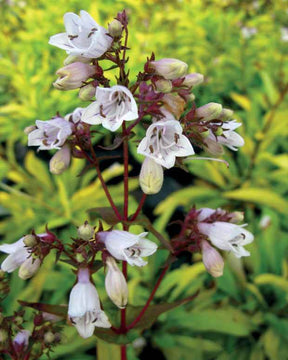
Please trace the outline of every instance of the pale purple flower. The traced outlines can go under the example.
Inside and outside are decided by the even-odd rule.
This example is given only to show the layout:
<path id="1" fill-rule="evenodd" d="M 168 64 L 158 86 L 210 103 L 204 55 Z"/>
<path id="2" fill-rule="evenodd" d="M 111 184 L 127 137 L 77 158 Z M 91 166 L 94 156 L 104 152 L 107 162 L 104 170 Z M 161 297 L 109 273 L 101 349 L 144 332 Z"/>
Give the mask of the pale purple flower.
<path id="1" fill-rule="evenodd" d="M 89 105 L 84 111 L 81 120 L 82 121 L 89 124 L 102 124 L 103 127 L 111 131 L 115 131 L 122 125 L 123 121 L 131 121 L 138 118 L 138 110 L 136 102 L 128 88 L 120 85 L 116 85 L 110 88 L 105 88 L 97 87 L 96 92 L 96 101 Z"/>
<path id="2" fill-rule="evenodd" d="M 38 150 L 60 149 L 67 139 L 72 133 L 72 124 L 63 118 L 58 116 L 50 120 L 44 121 L 40 120 L 36 120 L 36 129 L 32 131 L 28 134 L 28 146 L 39 146 Z"/>
<path id="3" fill-rule="evenodd" d="M 73 13 L 69 12 L 64 15 L 64 21 L 66 32 L 55 35 L 50 38 L 49 43 L 64 50 L 69 54 L 82 56 L 88 58 L 99 58 L 109 49 L 112 43 L 112 38 L 107 35 L 107 30 L 101 26 L 97 24 L 95 20 L 85 11 L 81 9 L 80 13 L 80 17 Z"/>
<path id="4" fill-rule="evenodd" d="M 217 221 L 212 223 L 199 222 L 197 226 L 200 232 L 208 237 L 213 245 L 222 250 L 228 251 L 232 251 L 236 257 L 249 256 L 250 254 L 243 246 L 251 243 L 254 239 L 254 235 L 244 228 L 247 224 L 239 225 L 227 222 Z"/>
<path id="5" fill-rule="evenodd" d="M 27 348 L 29 343 L 29 337 L 31 336 L 31 332 L 28 330 L 20 330 L 16 335 L 13 341 L 14 346 L 19 347 Z"/>
<path id="6" fill-rule="evenodd" d="M 169 168 L 173 167 L 175 163 L 176 157 L 184 157 L 195 154 L 193 148 L 188 138 L 182 134 L 183 130 L 179 122 L 175 120 L 162 120 L 151 124 L 147 130 L 146 135 L 139 144 L 137 151 L 140 154 L 145 155 L 164 167 Z"/>
<path id="7" fill-rule="evenodd" d="M 93 335 L 95 327 L 110 328 L 111 325 L 105 313 L 101 308 L 98 294 L 96 288 L 90 280 L 90 276 L 89 269 L 83 268 L 78 270 L 78 280 L 72 289 L 69 297 L 68 314 L 72 323 L 76 328 L 80 336 L 84 338 L 87 338 Z"/>
<path id="8" fill-rule="evenodd" d="M 152 255 L 157 249 L 157 245 L 153 242 L 145 238 L 148 233 L 146 232 L 136 235 L 126 231 L 116 230 L 111 231 L 103 232 L 98 233 L 100 239 L 105 245 L 107 249 L 112 256 L 118 260 L 126 261 L 132 266 L 143 266 L 148 263 L 141 258 L 146 257 Z"/>

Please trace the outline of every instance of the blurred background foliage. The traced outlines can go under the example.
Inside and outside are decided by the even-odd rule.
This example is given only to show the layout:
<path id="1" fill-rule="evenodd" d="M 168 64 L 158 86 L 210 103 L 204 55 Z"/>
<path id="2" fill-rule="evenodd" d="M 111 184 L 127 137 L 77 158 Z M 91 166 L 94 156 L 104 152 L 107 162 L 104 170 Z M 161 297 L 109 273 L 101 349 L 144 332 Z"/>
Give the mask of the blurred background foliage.
<path id="1" fill-rule="evenodd" d="M 138 337 L 129 348 L 129 360 L 145 359 L 153 355 L 166 360 L 215 359 L 288 360 L 288 221 L 288 154 L 288 110 L 286 94 L 288 90 L 288 0 L 282 0 L 192 0 L 125 0 L 121 1 L 61 0 L 1 0 L 0 69 L 0 175 L 0 234 L 5 242 L 13 242 L 32 229 L 42 233 L 46 224 L 64 240 L 76 234 L 76 227 L 87 218 L 86 209 L 107 204 L 99 181 L 92 170 L 81 177 L 75 177 L 85 167 L 82 160 L 74 160 L 70 169 L 60 176 L 51 176 L 48 170 L 48 155 L 27 148 L 23 129 L 38 119 L 50 119 L 58 110 L 62 115 L 71 112 L 76 106 L 85 106 L 73 91 L 60 93 L 52 87 L 56 70 L 61 67 L 65 57 L 64 52 L 48 45 L 49 36 L 63 31 L 62 17 L 65 12 L 87 10 L 103 27 L 124 7 L 130 16 L 130 54 L 131 78 L 141 69 L 146 59 L 154 50 L 157 59 L 164 57 L 176 57 L 188 63 L 191 70 L 205 74 L 205 83 L 195 91 L 197 107 L 213 100 L 233 109 L 237 119 L 243 123 L 240 132 L 247 144 L 237 153 L 226 152 L 225 159 L 231 164 L 228 170 L 224 164 L 191 160 L 189 166 L 192 176 L 175 169 L 166 172 L 166 184 L 157 196 L 149 197 L 144 210 L 154 220 L 158 231 L 171 237 L 176 230 L 176 225 L 167 226 L 172 220 L 181 219 L 191 206 L 244 210 L 249 228 L 255 235 L 255 242 L 249 246 L 251 257 L 236 262 L 227 256 L 224 276 L 216 280 L 206 273 L 200 256 L 185 255 L 175 263 L 156 295 L 156 302 L 177 300 L 201 291 L 192 303 L 161 315 L 152 328 Z M 47 258 L 39 273 L 32 280 L 25 282 L 19 279 L 16 273 L 11 276 L 11 292 L 3 305 L 7 315 L 18 308 L 17 299 L 55 304 L 67 303 L 67 296 L 75 279 L 67 264 L 59 263 L 55 266 L 52 258 Z M 146 268 L 131 269 L 129 279 L 130 303 L 138 305 L 144 304 L 167 254 L 161 249 L 150 261 Z M 73 327 L 65 327 L 62 345 L 55 349 L 52 359 L 89 360 L 94 358 L 95 339 L 82 340 Z M 110 182 L 113 197 L 118 205 L 122 202 L 121 164 L 108 162 L 103 164 L 106 180 Z M 131 170 L 131 211 L 136 208 L 139 195 L 137 176 L 139 169 L 133 141 L 130 148 L 134 158 Z M 95 281 L 105 306 L 104 276 L 102 270 L 95 275 Z M 111 139 L 106 137 L 100 140 L 108 144 Z"/>

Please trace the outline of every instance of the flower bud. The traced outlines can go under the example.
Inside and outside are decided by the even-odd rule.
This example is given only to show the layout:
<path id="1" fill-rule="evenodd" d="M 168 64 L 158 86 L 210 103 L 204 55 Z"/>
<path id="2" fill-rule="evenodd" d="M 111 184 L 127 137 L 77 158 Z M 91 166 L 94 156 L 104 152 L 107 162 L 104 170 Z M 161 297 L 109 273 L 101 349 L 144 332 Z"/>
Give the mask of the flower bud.
<path id="1" fill-rule="evenodd" d="M 182 77 L 186 75 L 188 69 L 188 65 L 185 63 L 177 59 L 169 58 L 164 58 L 157 61 L 154 61 L 150 62 L 151 67 L 157 74 L 162 76 L 166 79 L 171 80 Z"/>
<path id="2" fill-rule="evenodd" d="M 184 81 L 182 84 L 183 85 L 189 87 L 195 86 L 201 84 L 204 80 L 204 76 L 202 74 L 198 73 L 192 73 L 185 76 Z"/>
<path id="3" fill-rule="evenodd" d="M 267 229 L 271 224 L 271 217 L 268 215 L 264 215 L 261 219 L 259 223 L 260 228 L 263 230 Z"/>
<path id="4" fill-rule="evenodd" d="M 146 157 L 142 165 L 139 177 L 140 186 L 142 190 L 144 193 L 149 195 L 158 193 L 161 189 L 163 184 L 163 170 L 162 166 L 156 163 L 153 159 Z"/>
<path id="5" fill-rule="evenodd" d="M 86 221 L 84 224 L 79 227 L 77 231 L 78 233 L 79 238 L 80 238 L 87 241 L 94 237 L 94 232 L 94 227 L 93 227 Z"/>
<path id="6" fill-rule="evenodd" d="M 23 262 L 19 269 L 18 275 L 21 279 L 26 280 L 30 278 L 36 273 L 40 266 L 41 262 L 39 258 L 35 259 L 33 257 L 29 257 Z"/>
<path id="7" fill-rule="evenodd" d="M 123 274 L 118 267 L 116 262 L 113 258 L 109 256 L 106 260 L 106 264 L 108 269 L 105 280 L 105 285 L 106 291 L 109 297 L 115 305 L 121 309 L 126 307 L 128 300 L 128 288 L 126 280 Z"/>
<path id="8" fill-rule="evenodd" d="M 231 119 L 233 115 L 233 111 L 229 109 L 223 108 L 219 116 L 218 117 L 219 120 L 226 121 Z"/>
<path id="9" fill-rule="evenodd" d="M 49 165 L 49 169 L 51 173 L 57 175 L 61 174 L 69 167 L 71 158 L 71 150 L 69 146 L 70 145 L 64 145 L 61 149 L 56 152 L 50 160 Z"/>
<path id="10" fill-rule="evenodd" d="M 4 343 L 8 338 L 8 334 L 5 330 L 1 329 L 0 330 L 0 343 Z"/>
<path id="11" fill-rule="evenodd" d="M 174 94 L 170 93 L 169 94 L 165 94 L 162 99 L 164 106 L 170 113 L 174 114 L 177 119 L 179 119 L 183 112 L 185 108 L 186 103 L 184 99 L 180 96 L 178 94 Z"/>
<path id="12" fill-rule="evenodd" d="M 28 247 L 33 247 L 37 242 L 36 237 L 34 235 L 28 234 L 30 235 L 26 235 L 23 240 L 24 244 Z"/>
<path id="13" fill-rule="evenodd" d="M 220 127 L 218 127 L 216 131 L 213 133 L 217 136 L 221 136 L 223 133 L 223 129 Z"/>
<path id="14" fill-rule="evenodd" d="M 206 121 L 207 121 L 218 118 L 222 110 L 222 105 L 220 104 L 211 102 L 196 109 L 196 116 L 200 118 L 202 118 Z"/>
<path id="15" fill-rule="evenodd" d="M 231 213 L 230 214 L 230 218 L 229 222 L 236 224 L 243 222 L 244 218 L 244 213 L 240 211 L 236 211 Z"/>
<path id="16" fill-rule="evenodd" d="M 157 92 L 168 93 L 172 91 L 172 84 L 170 80 L 161 79 L 161 80 L 156 81 L 155 86 L 156 84 L 156 90 Z"/>
<path id="17" fill-rule="evenodd" d="M 79 95 L 78 95 L 81 100 L 86 101 L 92 100 L 95 96 L 96 88 L 93 84 L 88 84 L 80 88 L 79 93 Z"/>
<path id="18" fill-rule="evenodd" d="M 32 126 L 25 127 L 24 132 L 26 135 L 30 134 L 31 132 L 37 129 L 38 128 L 34 125 L 30 125 Z"/>
<path id="19" fill-rule="evenodd" d="M 58 70 L 56 73 L 59 77 L 52 85 L 59 90 L 69 90 L 76 89 L 82 86 L 85 81 L 92 76 L 95 72 L 95 67 L 92 65 L 85 64 L 81 62 L 75 62 L 68 65 Z"/>
<path id="20" fill-rule="evenodd" d="M 208 243 L 209 242 L 205 240 L 201 242 L 202 256 L 202 260 L 207 271 L 214 277 L 219 277 L 223 275 L 224 262 L 222 257 L 217 250 Z"/>
<path id="21" fill-rule="evenodd" d="M 45 333 L 44 336 L 44 341 L 46 344 L 50 344 L 53 343 L 54 339 L 55 341 L 55 336 L 53 332 L 49 331 Z"/>
<path id="22" fill-rule="evenodd" d="M 75 55 L 69 55 L 64 61 L 64 65 L 68 65 L 76 62 L 80 62 L 82 63 L 89 64 L 91 61 L 91 59 L 86 57 Z"/>
<path id="23" fill-rule="evenodd" d="M 114 38 L 119 38 L 121 36 L 122 32 L 122 25 L 117 19 L 113 19 L 108 25 L 108 31 L 109 35 L 110 35 Z"/>
<path id="24" fill-rule="evenodd" d="M 18 347 L 22 347 L 27 348 L 29 342 L 29 338 L 31 335 L 30 331 L 26 330 L 20 330 L 15 337 L 13 342 L 14 346 Z M 23 348 L 22 349 L 23 351 Z"/>
<path id="25" fill-rule="evenodd" d="M 20 325 L 23 323 L 23 317 L 21 316 L 16 316 L 14 320 L 14 323 L 19 326 Z"/>

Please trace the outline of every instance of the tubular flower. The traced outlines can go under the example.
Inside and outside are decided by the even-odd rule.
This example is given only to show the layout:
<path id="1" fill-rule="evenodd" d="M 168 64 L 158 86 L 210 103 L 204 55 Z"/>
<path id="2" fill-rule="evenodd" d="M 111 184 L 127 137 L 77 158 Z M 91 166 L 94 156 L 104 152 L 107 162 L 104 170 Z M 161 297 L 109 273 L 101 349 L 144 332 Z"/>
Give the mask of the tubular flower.
<path id="1" fill-rule="evenodd" d="M 20 330 L 16 335 L 13 341 L 13 344 L 16 349 L 16 351 L 19 350 L 23 349 L 22 350 L 27 348 L 29 343 L 29 339 L 31 335 L 31 332 L 28 330 Z"/>
<path id="2" fill-rule="evenodd" d="M 95 67 L 91 65 L 80 62 L 74 62 L 74 63 L 67 65 L 61 69 L 57 70 L 56 75 L 58 75 L 58 79 L 52 85 L 59 90 L 69 90 L 76 89 L 82 86 L 84 82 L 92 76 L 95 72 Z"/>
<path id="3" fill-rule="evenodd" d="M 101 310 L 99 298 L 96 288 L 90 281 L 90 276 L 89 269 L 83 268 L 78 271 L 78 280 L 76 284 L 72 289 L 70 295 L 68 309 L 68 314 L 72 323 L 76 328 L 80 336 L 84 338 L 87 338 L 93 335 L 94 329 L 96 327 L 110 328 L 111 325 L 105 313 Z"/>
<path id="4" fill-rule="evenodd" d="M 113 39 L 107 35 L 107 30 L 96 23 L 94 19 L 85 11 L 81 9 L 80 13 L 80 17 L 73 13 L 69 12 L 64 15 L 64 21 L 66 32 L 54 35 L 50 39 L 48 43 L 64 50 L 69 54 L 89 58 L 98 58 L 104 54 L 110 47 Z"/>
<path id="5" fill-rule="evenodd" d="M 145 232 L 138 235 L 133 234 L 126 231 L 114 230 L 108 232 L 102 232 L 98 233 L 100 239 L 105 245 L 110 254 L 115 258 L 119 260 L 127 261 L 131 266 L 143 266 L 148 263 L 142 259 L 142 255 L 144 257 L 152 255 L 157 249 L 157 245 L 153 242 L 145 238 L 149 233 Z"/>
<path id="6" fill-rule="evenodd" d="M 67 139 L 72 133 L 71 123 L 59 116 L 47 121 L 36 120 L 36 124 L 37 128 L 28 134 L 28 146 L 39 146 L 38 150 L 60 149 Z"/>
<path id="7" fill-rule="evenodd" d="M 105 285 L 106 291 L 109 297 L 113 302 L 117 306 L 122 309 L 126 307 L 128 300 L 128 288 L 126 280 L 123 274 L 118 267 L 116 262 L 113 257 L 109 256 L 106 260 L 106 264 L 108 269 L 105 279 Z"/>
<path id="8" fill-rule="evenodd" d="M 167 168 L 173 167 L 175 163 L 176 157 L 184 157 L 195 154 L 193 148 L 187 137 L 182 134 L 183 130 L 179 122 L 175 120 L 162 121 L 164 120 L 151 124 L 147 130 L 146 135 L 139 144 L 137 152 L 152 159 L 157 163 Z"/>
<path id="9" fill-rule="evenodd" d="M 131 92 L 125 87 L 120 85 L 116 85 L 110 88 L 103 88 L 97 87 L 96 92 L 96 101 L 89 105 L 84 111 L 81 120 L 86 123 L 91 124 L 102 124 L 103 127 L 111 131 L 116 131 L 122 124 L 124 120 L 130 121 L 138 118 L 138 111 L 136 102 Z"/>
<path id="10" fill-rule="evenodd" d="M 212 223 L 199 222 L 197 226 L 200 232 L 208 237 L 213 245 L 222 250 L 228 251 L 232 251 L 236 257 L 248 256 L 251 254 L 242 246 L 249 244 L 254 240 L 254 235 L 247 230 L 243 228 L 247 224 L 241 225 L 237 225 L 232 223 L 221 221 L 217 221 Z"/>
<path id="11" fill-rule="evenodd" d="M 242 147 L 244 144 L 244 139 L 237 133 L 234 130 L 241 126 L 242 124 L 237 122 L 236 120 L 232 120 L 232 121 L 225 122 L 222 127 L 222 129 L 223 133 L 219 136 L 214 135 L 214 133 L 210 130 L 209 129 L 209 134 L 207 138 L 205 140 L 206 144 L 208 147 L 208 149 L 213 149 L 213 144 L 211 148 L 211 143 L 216 143 L 221 144 L 226 146 L 230 149 L 236 151 L 238 150 L 238 147 Z"/>

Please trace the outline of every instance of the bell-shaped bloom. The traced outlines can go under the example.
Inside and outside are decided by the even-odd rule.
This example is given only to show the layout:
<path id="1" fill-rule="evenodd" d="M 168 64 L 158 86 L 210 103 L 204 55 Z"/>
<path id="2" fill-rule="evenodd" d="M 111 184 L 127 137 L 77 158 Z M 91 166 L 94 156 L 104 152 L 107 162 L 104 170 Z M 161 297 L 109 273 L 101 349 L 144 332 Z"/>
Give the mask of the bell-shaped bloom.
<path id="1" fill-rule="evenodd" d="M 51 173 L 57 175 L 61 174 L 69 167 L 71 158 L 71 150 L 69 145 L 65 144 L 61 149 L 56 152 L 50 160 L 49 165 L 49 169 Z"/>
<path id="2" fill-rule="evenodd" d="M 238 150 L 238 147 L 242 147 L 245 143 L 243 138 L 237 133 L 234 130 L 241 126 L 242 124 L 237 122 L 236 120 L 232 120 L 232 121 L 225 122 L 222 126 L 222 134 L 219 136 L 215 136 L 211 130 L 209 135 L 205 140 L 205 142 L 216 143 L 221 144 L 219 145 L 224 145 L 230 149 L 236 151 Z"/>
<path id="3" fill-rule="evenodd" d="M 70 319 L 72 323 L 76 328 L 81 337 L 87 338 L 93 335 L 94 329 L 95 327 L 110 328 L 111 325 L 106 315 L 102 310 L 100 306 L 99 296 L 95 287 L 90 280 L 90 276 L 89 269 L 84 268 L 78 270 L 78 280 L 76 284 L 72 289 L 70 295 L 68 309 L 68 314 Z"/>
<path id="4" fill-rule="evenodd" d="M 116 85 L 110 88 L 105 88 L 97 87 L 96 92 L 96 101 L 89 105 L 84 111 L 81 120 L 86 123 L 91 124 L 102 124 L 103 127 L 111 131 L 115 131 L 122 125 L 123 121 L 131 121 L 138 118 L 138 110 L 136 102 L 128 88 L 120 85 Z"/>
<path id="5" fill-rule="evenodd" d="M 140 185 L 141 188 L 144 193 L 149 195 L 158 193 L 161 189 L 163 184 L 164 176 L 163 167 L 154 161 L 153 159 L 146 157 L 142 165 L 139 177 L 139 181 Z"/>
<path id="6" fill-rule="evenodd" d="M 213 277 L 219 277 L 223 275 L 224 263 L 222 256 L 221 256 L 217 250 L 213 247 L 205 240 L 204 239 L 201 243 L 202 257 L 203 262 L 206 269 Z"/>
<path id="7" fill-rule="evenodd" d="M 162 120 L 151 124 L 147 130 L 146 135 L 139 144 L 137 152 L 150 158 L 160 165 L 166 168 L 170 168 L 174 166 L 176 157 L 184 157 L 195 154 L 193 148 L 188 138 L 182 134 L 183 130 L 179 122 L 175 120 L 164 121 Z"/>
<path id="8" fill-rule="evenodd" d="M 70 90 L 80 88 L 86 80 L 88 80 L 95 72 L 95 66 L 91 65 L 80 62 L 74 62 L 58 70 L 57 70 L 56 74 L 58 78 L 52 85 L 59 90 Z"/>
<path id="9" fill-rule="evenodd" d="M 113 39 L 107 35 L 107 30 L 101 26 L 97 24 L 95 20 L 85 11 L 81 9 L 80 13 L 80 17 L 73 13 L 69 12 L 64 15 L 64 21 L 66 32 L 55 35 L 50 38 L 49 44 L 53 45 L 64 50 L 69 54 L 89 58 L 100 58 L 110 47 Z"/>
<path id="10" fill-rule="evenodd" d="M 166 79 L 171 80 L 185 76 L 187 74 L 188 66 L 186 63 L 177 59 L 171 58 L 164 58 L 157 61 L 152 61 L 151 60 L 150 65 L 153 70 L 155 70 L 156 74 L 163 76 Z"/>
<path id="11" fill-rule="evenodd" d="M 145 238 L 148 233 L 146 232 L 136 235 L 126 231 L 116 230 L 111 231 L 103 232 L 98 233 L 99 238 L 105 245 L 110 254 L 115 258 L 119 260 L 126 261 L 132 266 L 143 266 L 148 263 L 141 258 L 146 257 L 152 255 L 157 249 L 157 245 L 153 242 Z"/>
<path id="12" fill-rule="evenodd" d="M 243 246 L 250 244 L 254 239 L 254 235 L 244 228 L 245 224 L 243 225 L 237 225 L 229 222 L 215 221 L 217 222 L 209 223 L 201 222 L 197 225 L 200 232 L 208 237 L 213 245 L 222 250 L 228 251 L 232 251 L 236 257 L 249 256 L 250 254 Z"/>
<path id="13" fill-rule="evenodd" d="M 113 257 L 110 256 L 106 258 L 107 272 L 105 279 L 105 285 L 106 291 L 109 297 L 115 305 L 122 309 L 126 307 L 128 300 L 128 288 L 126 280 L 123 274 L 118 267 L 116 262 Z"/>
<path id="14" fill-rule="evenodd" d="M 61 117 L 56 117 L 48 121 L 36 120 L 36 124 L 37 128 L 33 131 L 28 134 L 28 146 L 39 146 L 38 150 L 60 149 L 67 139 L 72 133 L 71 123 L 67 121 Z"/>

